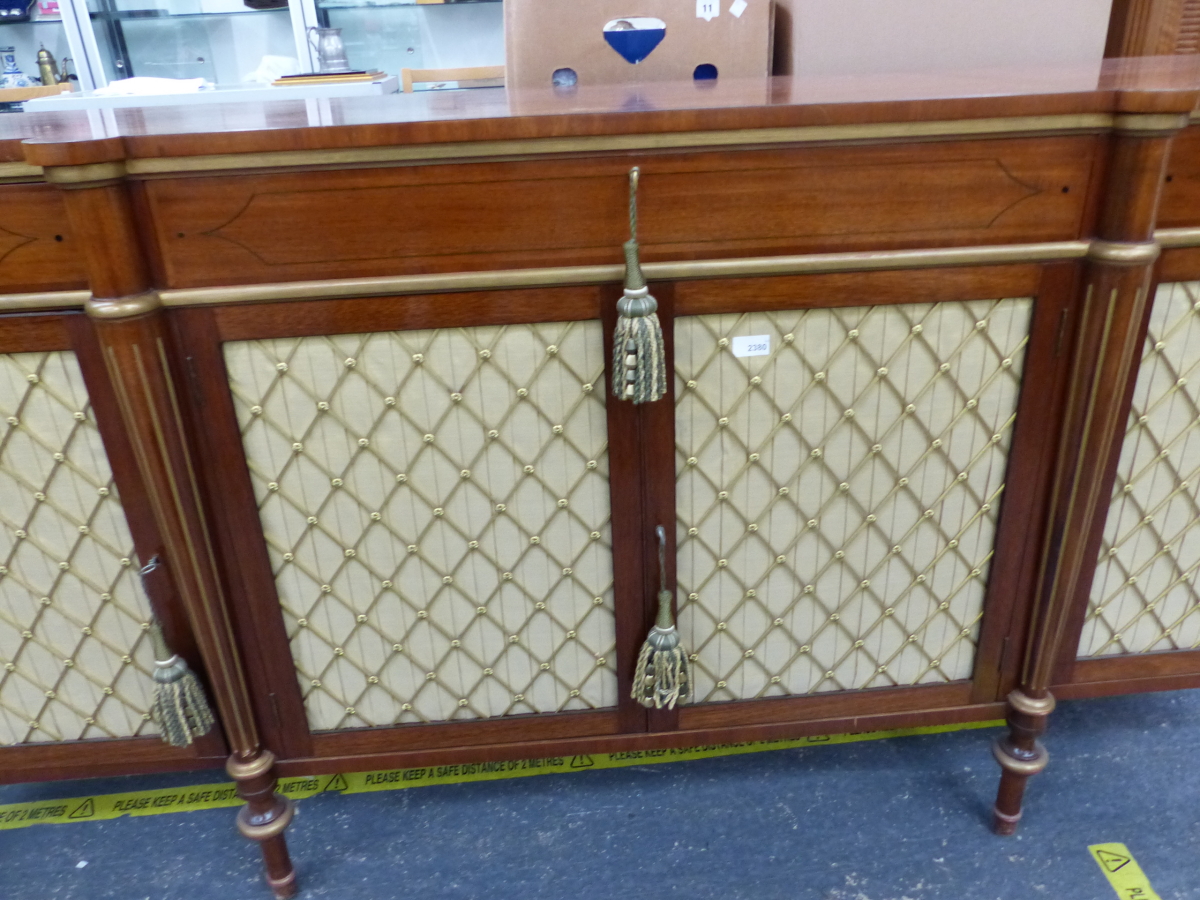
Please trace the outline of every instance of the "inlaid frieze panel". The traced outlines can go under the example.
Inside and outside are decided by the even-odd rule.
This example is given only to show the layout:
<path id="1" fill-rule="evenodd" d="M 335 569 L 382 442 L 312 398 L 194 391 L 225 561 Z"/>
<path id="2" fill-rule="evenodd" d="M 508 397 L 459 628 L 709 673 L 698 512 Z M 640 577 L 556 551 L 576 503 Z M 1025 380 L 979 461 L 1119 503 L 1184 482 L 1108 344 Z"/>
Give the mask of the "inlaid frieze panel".
<path id="1" fill-rule="evenodd" d="M 0 354 L 0 665 L 0 745 L 138 735 L 157 732 L 149 714 L 153 691 L 153 652 L 146 630 L 150 612 L 138 580 L 133 545 L 77 361 L 69 351 Z"/>
<path id="2" fill-rule="evenodd" d="M 446 162 L 434 148 L 415 146 L 389 149 L 396 164 L 324 171 L 316 184 L 310 172 L 252 172 L 146 180 L 146 201 L 153 208 L 159 250 L 168 287 L 616 263 L 626 232 L 628 159 L 619 155 Z M 829 147 L 805 146 L 655 152 L 641 162 L 640 239 L 647 258 L 706 259 L 842 250 L 1068 240 L 1078 235 L 1097 140 L 1093 135 Z M 497 156 L 505 147 L 483 144 L 461 152 Z M 563 139 L 583 155 L 598 145 Z"/>
<path id="3" fill-rule="evenodd" d="M 81 259 L 67 226 L 65 210 L 60 191 L 48 184 L 32 183 L 4 185 L 4 201 L 0 206 L 0 294 L 33 291 L 54 291 L 86 288 L 87 284 Z"/>
<path id="4" fill-rule="evenodd" d="M 1085 657 L 1194 648 L 1200 645 L 1200 598 L 1195 581 L 1200 562 L 1200 283 L 1161 284 L 1155 296 L 1132 402 L 1079 651 Z"/>
<path id="5" fill-rule="evenodd" d="M 1033 301 L 1010 299 L 696 316 L 676 320 L 678 572 L 681 633 L 695 660 L 696 700 L 711 701 L 953 681 L 971 676 Z"/>
<path id="6" fill-rule="evenodd" d="M 225 355 L 264 534 L 311 728 L 318 730 L 606 707 L 616 705 L 615 638 L 601 324 L 585 321 L 230 342 Z"/>

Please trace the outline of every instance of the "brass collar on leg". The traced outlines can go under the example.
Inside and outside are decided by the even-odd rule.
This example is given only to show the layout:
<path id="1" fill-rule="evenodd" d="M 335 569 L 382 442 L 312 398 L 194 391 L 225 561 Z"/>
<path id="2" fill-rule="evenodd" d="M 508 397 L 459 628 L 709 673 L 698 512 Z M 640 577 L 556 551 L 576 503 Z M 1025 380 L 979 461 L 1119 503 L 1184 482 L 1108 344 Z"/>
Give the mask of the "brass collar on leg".
<path id="1" fill-rule="evenodd" d="M 226 763 L 226 770 L 230 777 L 236 781 L 241 782 L 265 775 L 270 772 L 275 763 L 275 756 L 270 750 L 262 749 L 258 755 L 251 759 L 244 761 L 239 759 L 235 756 L 231 756 Z"/>
<path id="2" fill-rule="evenodd" d="M 279 797 L 280 805 L 271 817 L 260 823 L 250 821 L 253 814 L 249 806 L 240 807 L 236 819 L 236 825 L 239 833 L 245 838 L 252 841 L 263 842 L 281 835 L 285 832 L 295 813 L 295 802 L 289 798 Z"/>
<path id="3" fill-rule="evenodd" d="M 1033 716 L 1047 716 L 1055 709 L 1056 701 L 1052 694 L 1048 693 L 1043 698 L 1037 699 L 1030 697 L 1018 689 L 1011 692 L 1006 698 L 1009 705 L 1015 711 Z"/>
<path id="4" fill-rule="evenodd" d="M 1028 759 L 1023 759 L 1013 756 L 1008 750 L 1003 738 L 998 738 L 993 741 L 992 748 L 993 756 L 1002 769 L 1015 775 L 1029 777 L 1037 774 L 1045 769 L 1049 761 L 1049 754 L 1041 741 L 1034 741 L 1034 755 Z"/>

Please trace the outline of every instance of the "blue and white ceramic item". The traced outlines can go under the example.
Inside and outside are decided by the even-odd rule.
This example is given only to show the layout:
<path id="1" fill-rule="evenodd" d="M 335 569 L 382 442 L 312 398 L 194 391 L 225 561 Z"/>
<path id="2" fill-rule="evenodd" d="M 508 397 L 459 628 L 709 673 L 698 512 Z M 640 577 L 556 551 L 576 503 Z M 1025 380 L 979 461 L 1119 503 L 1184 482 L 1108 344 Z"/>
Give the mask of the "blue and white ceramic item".
<path id="1" fill-rule="evenodd" d="M 664 20 L 650 17 L 628 17 L 609 21 L 603 28 L 603 35 L 608 44 L 629 63 L 636 64 L 647 58 L 665 37 L 666 27 Z"/>
<path id="2" fill-rule="evenodd" d="M 0 89 L 13 88 L 23 88 L 39 85 L 40 81 L 35 77 L 31 77 L 24 74 L 17 65 L 15 57 L 15 49 L 11 47 L 0 48 L 0 60 L 3 64 L 3 69 L 0 73 Z"/>

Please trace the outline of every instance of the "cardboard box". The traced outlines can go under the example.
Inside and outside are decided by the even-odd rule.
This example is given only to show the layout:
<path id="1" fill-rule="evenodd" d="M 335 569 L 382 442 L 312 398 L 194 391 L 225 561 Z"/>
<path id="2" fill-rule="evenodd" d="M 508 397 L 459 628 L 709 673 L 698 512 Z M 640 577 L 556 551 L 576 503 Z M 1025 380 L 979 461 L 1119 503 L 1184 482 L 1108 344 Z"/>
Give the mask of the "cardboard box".
<path id="1" fill-rule="evenodd" d="M 762 78 L 770 73 L 772 7 L 769 0 L 536 0 L 504 0 L 508 86 L 552 87 L 556 70 L 572 70 L 580 87 L 607 84 L 692 80 L 699 66 L 714 67 L 717 78 Z M 639 62 L 628 62 L 619 49 L 636 58 L 640 49 L 654 44 L 653 28 L 613 28 L 615 22 L 660 19 L 666 28 L 660 42 Z M 605 27 L 625 33 L 605 38 Z M 558 76 L 569 81 L 569 73 Z M 711 69 L 700 74 L 713 75 Z"/>

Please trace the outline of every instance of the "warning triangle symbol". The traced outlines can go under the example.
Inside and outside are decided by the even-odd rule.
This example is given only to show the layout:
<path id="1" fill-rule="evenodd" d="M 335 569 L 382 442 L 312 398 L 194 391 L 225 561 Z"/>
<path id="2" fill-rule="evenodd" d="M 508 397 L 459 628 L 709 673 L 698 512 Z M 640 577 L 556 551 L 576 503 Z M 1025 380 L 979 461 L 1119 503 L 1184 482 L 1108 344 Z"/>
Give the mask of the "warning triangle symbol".
<path id="1" fill-rule="evenodd" d="M 1111 873 L 1116 872 L 1126 865 L 1131 861 L 1130 857 L 1102 849 L 1097 849 L 1096 854 L 1097 858 L 1106 870 Z"/>
<path id="2" fill-rule="evenodd" d="M 92 798 L 88 798 L 81 804 L 72 811 L 69 815 L 69 819 L 83 819 L 93 817 L 95 813 L 94 803 Z"/>
<path id="3" fill-rule="evenodd" d="M 348 789 L 348 784 L 343 775 L 337 774 L 326 784 L 323 790 L 326 792 L 340 792 Z"/>
<path id="4" fill-rule="evenodd" d="M 576 769 L 591 767 L 595 764 L 591 755 L 577 755 L 572 757 L 569 768 Z"/>

